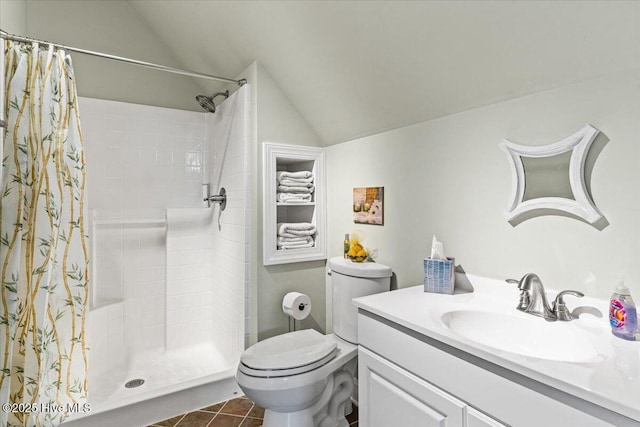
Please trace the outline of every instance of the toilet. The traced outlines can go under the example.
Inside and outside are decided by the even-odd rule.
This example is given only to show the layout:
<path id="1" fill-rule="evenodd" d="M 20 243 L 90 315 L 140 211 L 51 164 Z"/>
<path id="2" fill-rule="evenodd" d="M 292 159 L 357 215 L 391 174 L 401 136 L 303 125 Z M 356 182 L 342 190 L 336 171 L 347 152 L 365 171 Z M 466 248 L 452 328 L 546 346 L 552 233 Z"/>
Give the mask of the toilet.
<path id="1" fill-rule="evenodd" d="M 357 333 L 357 309 L 351 302 L 353 298 L 384 292 L 390 290 L 391 267 L 376 263 L 354 263 L 339 256 L 328 260 L 331 278 L 334 334 L 324 335 L 312 329 L 300 330 L 269 338 L 254 344 L 242 353 L 236 375 L 238 384 L 248 398 L 265 409 L 263 427 L 349 427 L 345 415 L 351 412 L 351 397 L 354 390 L 358 338 Z"/>

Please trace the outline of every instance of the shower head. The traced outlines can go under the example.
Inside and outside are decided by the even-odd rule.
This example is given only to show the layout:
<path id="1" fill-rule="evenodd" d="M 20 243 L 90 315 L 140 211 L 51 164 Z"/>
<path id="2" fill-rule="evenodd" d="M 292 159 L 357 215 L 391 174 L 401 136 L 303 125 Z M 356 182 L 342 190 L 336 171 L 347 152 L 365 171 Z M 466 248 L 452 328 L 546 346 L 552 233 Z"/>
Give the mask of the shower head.
<path id="1" fill-rule="evenodd" d="M 200 95 L 196 96 L 196 99 L 202 108 L 206 111 L 213 113 L 216 111 L 216 106 L 214 102 L 214 98 L 218 96 L 224 96 L 226 100 L 229 96 L 229 92 L 228 90 L 224 92 L 217 92 L 210 96 Z"/>

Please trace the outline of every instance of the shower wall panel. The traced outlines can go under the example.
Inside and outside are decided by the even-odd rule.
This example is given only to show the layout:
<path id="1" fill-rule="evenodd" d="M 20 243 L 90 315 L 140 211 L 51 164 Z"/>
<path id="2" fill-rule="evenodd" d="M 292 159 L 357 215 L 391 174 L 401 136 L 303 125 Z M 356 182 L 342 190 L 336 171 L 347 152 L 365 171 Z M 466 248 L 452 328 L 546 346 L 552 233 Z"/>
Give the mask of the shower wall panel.
<path id="1" fill-rule="evenodd" d="M 168 383 L 174 391 L 181 381 L 191 385 L 196 377 L 204 381 L 213 374 L 231 372 L 247 342 L 249 318 L 250 248 L 250 147 L 253 142 L 250 107 L 250 88 L 246 84 L 220 105 L 215 114 L 183 111 L 84 98 L 79 101 L 86 148 L 89 208 L 92 215 L 92 305 L 89 316 L 88 337 L 91 349 L 90 390 L 92 401 L 110 405 L 128 394 L 122 385 L 127 378 L 146 377 L 145 368 L 158 363 L 173 371 Z M 209 184 L 211 194 L 217 194 L 222 186 L 227 190 L 227 206 L 223 212 L 217 203 L 205 208 L 202 198 L 202 183 Z M 153 377 L 145 385 L 151 387 L 160 379 Z"/>
<path id="2" fill-rule="evenodd" d="M 212 262 L 214 258 L 212 248 L 212 218 L 213 210 L 209 208 L 173 208 L 167 210 L 167 349 L 171 350 L 205 343 L 217 343 L 215 336 L 215 326 L 213 322 L 214 304 L 214 289 L 212 285 Z"/>
<path id="3" fill-rule="evenodd" d="M 218 206 L 214 207 L 212 232 L 213 272 L 213 319 L 215 326 L 216 342 L 224 343 L 223 348 L 228 349 L 231 360 L 238 360 L 240 354 L 245 347 L 246 335 L 249 330 L 248 321 L 249 311 L 248 306 L 250 269 L 249 265 L 250 255 L 249 241 L 250 235 L 250 145 L 253 141 L 249 98 L 250 92 L 250 85 L 245 85 L 220 105 L 216 113 L 206 115 L 206 139 L 212 142 L 209 146 L 207 173 L 211 190 L 214 194 L 223 186 L 227 192 L 227 205 L 225 210 L 221 213 Z"/>
<path id="4" fill-rule="evenodd" d="M 92 347 L 92 374 L 118 363 L 126 363 L 134 355 L 164 347 L 166 343 L 167 301 L 167 261 L 165 215 L 168 208 L 202 208 L 201 185 L 205 162 L 205 114 L 170 109 L 85 98 L 80 98 L 79 103 L 86 152 L 89 208 L 92 215 L 92 306 L 89 325 L 89 340 Z"/>

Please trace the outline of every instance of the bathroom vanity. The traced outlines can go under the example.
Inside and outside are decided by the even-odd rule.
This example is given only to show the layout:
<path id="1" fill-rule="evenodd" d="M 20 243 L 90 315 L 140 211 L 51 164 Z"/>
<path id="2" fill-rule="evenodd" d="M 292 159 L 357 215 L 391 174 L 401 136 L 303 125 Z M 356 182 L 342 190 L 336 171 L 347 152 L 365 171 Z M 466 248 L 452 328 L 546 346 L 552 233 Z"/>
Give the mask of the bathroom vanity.
<path id="1" fill-rule="evenodd" d="M 420 286 L 354 299 L 354 304 L 358 307 L 359 353 L 359 415 L 361 425 L 369 427 L 428 425 L 480 427 L 493 426 L 537 427 L 542 426 L 640 426 L 640 342 L 628 342 L 613 337 L 608 326 L 607 301 L 590 298 L 567 298 L 567 306 L 580 318 L 567 322 L 551 322 L 516 310 L 519 293 L 517 287 L 499 280 L 466 275 L 474 291 L 450 295 L 425 293 Z"/>

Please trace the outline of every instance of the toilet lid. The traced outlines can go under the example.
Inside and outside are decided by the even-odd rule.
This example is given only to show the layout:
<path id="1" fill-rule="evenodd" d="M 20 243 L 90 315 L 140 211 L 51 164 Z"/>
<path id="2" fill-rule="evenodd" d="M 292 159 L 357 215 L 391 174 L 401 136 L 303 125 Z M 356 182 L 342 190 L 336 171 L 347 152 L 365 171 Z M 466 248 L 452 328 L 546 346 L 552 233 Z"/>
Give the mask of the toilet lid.
<path id="1" fill-rule="evenodd" d="M 295 368 L 313 363 L 329 355 L 337 346 L 335 341 L 326 339 L 326 336 L 312 329 L 307 329 L 288 333 L 270 338 L 257 343 L 243 352 L 240 359 L 243 364 L 253 369 L 270 370 Z"/>

